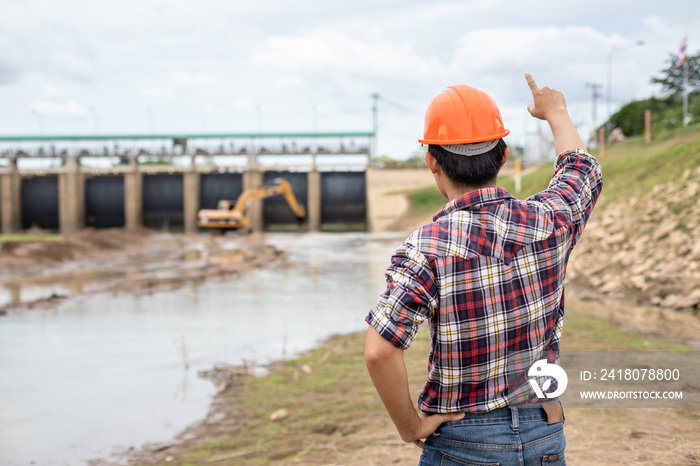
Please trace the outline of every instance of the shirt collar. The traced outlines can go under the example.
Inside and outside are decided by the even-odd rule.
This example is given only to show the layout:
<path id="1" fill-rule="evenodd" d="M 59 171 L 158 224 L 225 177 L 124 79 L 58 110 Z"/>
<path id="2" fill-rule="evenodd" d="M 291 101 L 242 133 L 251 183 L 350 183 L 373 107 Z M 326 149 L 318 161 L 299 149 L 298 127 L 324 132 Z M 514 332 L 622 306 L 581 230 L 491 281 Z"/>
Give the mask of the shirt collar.
<path id="1" fill-rule="evenodd" d="M 438 212 L 433 217 L 433 221 L 437 221 L 440 218 L 459 210 L 465 210 L 477 208 L 484 204 L 497 202 L 506 199 L 513 199 L 506 189 L 501 187 L 492 187 L 488 188 L 483 188 L 467 192 L 461 196 L 453 200 L 446 205 Z"/>

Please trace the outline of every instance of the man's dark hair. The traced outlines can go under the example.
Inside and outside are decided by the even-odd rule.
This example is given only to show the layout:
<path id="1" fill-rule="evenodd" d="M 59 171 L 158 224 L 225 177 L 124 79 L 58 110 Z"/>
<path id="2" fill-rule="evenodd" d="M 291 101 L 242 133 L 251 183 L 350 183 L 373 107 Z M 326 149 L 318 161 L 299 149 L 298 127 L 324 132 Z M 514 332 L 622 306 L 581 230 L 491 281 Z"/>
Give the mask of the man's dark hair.
<path id="1" fill-rule="evenodd" d="M 437 145 L 429 145 L 428 150 L 436 160 L 441 168 L 449 179 L 456 184 L 462 186 L 479 187 L 488 184 L 496 179 L 502 165 L 505 150 L 507 146 L 503 139 L 499 139 L 498 143 L 494 148 L 483 154 L 472 156 L 466 156 L 452 153 Z"/>

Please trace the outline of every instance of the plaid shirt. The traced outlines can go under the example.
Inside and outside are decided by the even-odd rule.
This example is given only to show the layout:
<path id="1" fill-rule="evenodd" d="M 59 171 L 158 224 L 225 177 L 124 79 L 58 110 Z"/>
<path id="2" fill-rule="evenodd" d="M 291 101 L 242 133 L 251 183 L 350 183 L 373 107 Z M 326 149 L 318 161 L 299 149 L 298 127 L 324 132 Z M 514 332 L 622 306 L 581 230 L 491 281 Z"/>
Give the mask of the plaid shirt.
<path id="1" fill-rule="evenodd" d="M 449 203 L 434 216 L 434 222 L 417 230 L 398 248 L 386 273 L 387 289 L 365 320 L 398 348 L 408 349 L 424 319 L 429 319 L 432 347 L 428 362 L 427 381 L 418 399 L 418 408 L 426 412 L 443 413 L 460 411 L 482 412 L 513 404 L 536 401 L 527 380 L 527 370 L 538 359 L 557 362 L 564 315 L 564 278 L 568 258 L 588 219 L 602 187 L 602 176 L 598 162 L 584 151 L 572 150 L 560 154 L 555 165 L 555 173 L 547 189 L 525 200 L 514 199 L 504 188 L 486 188 L 469 192 Z"/>

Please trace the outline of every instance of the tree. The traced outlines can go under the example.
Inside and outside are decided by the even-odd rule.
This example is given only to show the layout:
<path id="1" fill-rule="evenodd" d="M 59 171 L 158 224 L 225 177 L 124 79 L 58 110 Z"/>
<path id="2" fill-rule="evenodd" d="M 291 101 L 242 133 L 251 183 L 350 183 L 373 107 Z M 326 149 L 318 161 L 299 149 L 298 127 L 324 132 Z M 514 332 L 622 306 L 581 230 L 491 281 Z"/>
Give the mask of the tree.
<path id="1" fill-rule="evenodd" d="M 673 53 L 668 56 L 668 65 L 666 69 L 660 71 L 661 76 L 656 77 L 652 77 L 651 82 L 662 86 L 662 93 L 667 97 L 676 98 L 680 98 L 682 91 L 683 79 L 683 67 L 687 65 L 685 63 L 678 69 L 675 65 L 676 57 Z M 700 50 L 694 54 L 687 56 L 686 60 L 688 68 L 688 94 L 700 93 Z"/>
<path id="2" fill-rule="evenodd" d="M 682 126 L 681 112 L 680 108 L 683 88 L 683 67 L 677 69 L 675 65 L 676 58 L 675 54 L 670 54 L 667 61 L 668 66 L 660 72 L 660 76 L 652 77 L 651 82 L 662 86 L 662 94 L 661 98 L 652 97 L 647 99 L 629 102 L 621 107 L 610 119 L 612 127 L 619 127 L 626 136 L 640 135 L 644 133 L 644 110 L 650 110 L 652 117 L 652 129 L 657 130 L 666 130 Z M 695 120 L 700 114 L 700 50 L 694 54 L 687 57 L 688 75 L 689 111 Z"/>

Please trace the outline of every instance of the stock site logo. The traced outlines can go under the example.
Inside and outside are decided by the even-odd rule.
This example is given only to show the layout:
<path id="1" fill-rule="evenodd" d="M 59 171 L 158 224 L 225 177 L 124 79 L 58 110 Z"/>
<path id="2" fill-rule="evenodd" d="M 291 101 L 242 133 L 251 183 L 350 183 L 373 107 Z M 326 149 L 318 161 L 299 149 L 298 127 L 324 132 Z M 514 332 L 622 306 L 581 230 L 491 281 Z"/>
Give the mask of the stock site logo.
<path id="1" fill-rule="evenodd" d="M 548 363 L 546 359 L 542 359 L 535 362 L 530 368 L 528 372 L 529 382 L 537 397 L 541 399 L 546 398 L 555 398 L 563 394 L 568 384 L 568 378 L 566 372 L 560 367 L 555 364 Z M 551 387 L 552 380 L 556 380 L 557 384 L 557 389 L 553 392 L 547 394 L 547 390 Z M 547 379 L 540 388 L 537 378 L 547 377 Z"/>

